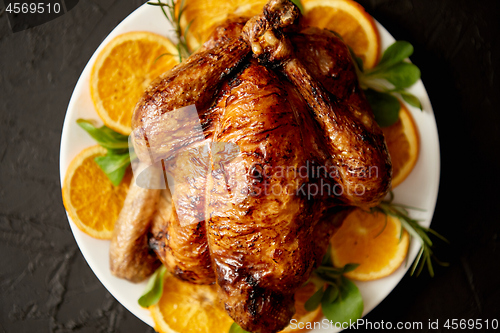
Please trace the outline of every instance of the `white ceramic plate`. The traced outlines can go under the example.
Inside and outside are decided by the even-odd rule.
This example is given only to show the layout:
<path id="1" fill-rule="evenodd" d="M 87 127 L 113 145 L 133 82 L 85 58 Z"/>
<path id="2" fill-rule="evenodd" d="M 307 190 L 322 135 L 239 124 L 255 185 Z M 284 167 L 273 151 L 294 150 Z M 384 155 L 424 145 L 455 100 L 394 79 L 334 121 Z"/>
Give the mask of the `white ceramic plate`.
<path id="1" fill-rule="evenodd" d="M 125 19 L 111 32 L 95 52 L 83 71 L 76 85 L 67 110 L 62 133 L 60 155 L 60 175 L 62 184 L 69 162 L 83 149 L 97 143 L 76 124 L 76 120 L 80 118 L 99 120 L 91 99 L 89 87 L 90 72 L 97 55 L 106 44 L 117 35 L 131 31 L 148 31 L 166 36 L 170 34 L 169 24 L 158 7 L 144 4 Z M 412 212 L 412 216 L 421 220 L 423 225 L 429 226 L 432 218 L 437 198 L 440 169 L 440 158 L 437 128 L 430 101 L 423 84 L 420 80 L 409 90 L 422 101 L 423 111 L 408 106 L 418 126 L 421 145 L 420 157 L 412 173 L 394 192 L 396 202 L 423 209 L 423 212 L 417 211 Z M 148 311 L 140 307 L 137 302 L 145 287 L 145 283 L 134 284 L 115 277 L 110 272 L 108 259 L 109 241 L 93 239 L 80 231 L 68 217 L 73 234 L 82 253 L 91 268 L 102 283 L 115 298 L 130 311 L 146 323 L 153 327 L 153 321 Z M 408 268 L 403 266 L 390 276 L 376 281 L 357 283 L 364 300 L 364 316 L 377 306 L 394 288 L 403 277 Z M 381 34 L 382 49 L 386 48 L 395 41 L 383 26 L 377 24 Z M 416 257 L 420 245 L 413 241 L 410 246 L 410 263 Z M 312 332 L 334 332 L 339 331 L 334 329 L 312 330 Z"/>

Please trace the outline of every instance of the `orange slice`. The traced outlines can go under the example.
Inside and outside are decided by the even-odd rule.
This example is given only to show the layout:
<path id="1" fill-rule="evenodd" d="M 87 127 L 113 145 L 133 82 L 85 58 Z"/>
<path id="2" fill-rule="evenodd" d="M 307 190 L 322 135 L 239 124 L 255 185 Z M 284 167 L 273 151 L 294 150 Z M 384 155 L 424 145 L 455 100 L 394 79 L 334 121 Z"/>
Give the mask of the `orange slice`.
<path id="1" fill-rule="evenodd" d="M 155 323 L 155 331 L 162 333 L 197 333 L 228 332 L 233 322 L 226 312 L 219 299 L 215 285 L 197 285 L 182 281 L 170 274 L 166 274 L 163 293 L 159 303 L 149 307 L 149 309 Z"/>
<path id="2" fill-rule="evenodd" d="M 174 45 L 166 38 L 150 32 L 130 32 L 118 36 L 108 43 L 99 54 L 92 69 L 90 80 L 90 89 L 93 102 L 98 113 L 105 125 L 122 134 L 127 135 L 131 133 L 131 119 L 134 107 L 152 80 L 178 63 L 177 51 Z"/>
<path id="3" fill-rule="evenodd" d="M 375 280 L 389 275 L 395 271 L 402 263 L 405 259 L 407 254 L 409 242 L 409 234 L 402 227 L 399 219 L 378 212 L 374 213 L 366 212 L 360 209 L 356 209 L 344 220 L 343 224 L 331 240 L 331 251 L 333 262 L 336 267 L 342 267 L 346 264 L 351 263 L 361 264 L 354 270 L 345 274 L 348 278 L 363 281 Z"/>
<path id="4" fill-rule="evenodd" d="M 364 68 L 373 68 L 378 62 L 380 51 L 380 36 L 374 20 L 364 9 L 361 5 L 354 1 L 350 0 L 301 0 L 305 11 L 304 20 L 306 25 L 332 30 L 340 34 L 344 40 L 346 44 L 352 48 L 355 54 L 363 60 Z"/>
<path id="5" fill-rule="evenodd" d="M 268 0 L 185 0 L 185 9 L 181 17 L 181 25 L 183 32 L 190 22 L 192 23 L 186 36 L 186 40 L 191 51 L 195 51 L 199 46 L 205 42 L 216 27 L 231 17 L 238 16 L 242 16 L 251 17 L 260 13 Z M 181 1 L 177 1 L 178 7 Z"/>
<path id="6" fill-rule="evenodd" d="M 127 194 L 132 175 L 130 168 L 126 173 L 122 181 L 119 186 L 114 186 L 107 177 L 94 160 L 95 157 L 106 155 L 106 149 L 98 145 L 86 149 L 81 152 L 73 159 L 68 168 L 63 182 L 62 193 L 63 202 L 67 212 L 71 219 L 80 230 L 93 237 L 101 239 L 111 239 L 113 229 L 116 220 L 123 206 L 124 201 Z"/>
<path id="7" fill-rule="evenodd" d="M 413 118 L 408 109 L 403 104 L 399 114 L 399 120 L 394 124 L 388 127 L 382 128 L 386 140 L 393 166 L 393 172 L 392 187 L 394 188 L 400 184 L 406 179 L 413 169 L 418 159 L 420 147 L 418 131 Z"/>
<path id="8" fill-rule="evenodd" d="M 233 322 L 233 321 L 227 314 L 222 303 L 220 302 L 215 285 L 196 285 L 183 281 L 167 273 L 165 278 L 163 294 L 159 302 L 149 308 L 151 314 L 155 323 L 155 330 L 160 333 L 195 333 L 228 332 Z M 295 304 L 296 310 L 294 325 L 289 325 L 283 332 L 293 332 L 306 331 L 298 327 L 306 327 L 307 323 L 313 323 L 321 318 L 322 315 L 320 306 L 315 311 L 307 312 L 304 307 L 305 302 L 316 292 L 314 284 L 310 283 L 299 289 L 295 295 Z"/>

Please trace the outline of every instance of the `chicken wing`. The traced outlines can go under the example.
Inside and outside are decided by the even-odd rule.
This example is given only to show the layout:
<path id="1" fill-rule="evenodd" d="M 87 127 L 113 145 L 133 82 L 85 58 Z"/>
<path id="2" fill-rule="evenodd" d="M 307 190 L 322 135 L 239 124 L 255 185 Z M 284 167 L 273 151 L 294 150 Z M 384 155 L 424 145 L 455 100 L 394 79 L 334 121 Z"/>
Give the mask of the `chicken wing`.
<path id="1" fill-rule="evenodd" d="M 238 65 L 239 59 L 225 55 L 238 48 L 239 56 L 243 58 L 250 51 L 239 38 L 246 19 L 234 18 L 217 28 L 210 38 L 196 54 L 203 54 L 198 61 L 192 60 L 195 55 L 188 59 L 190 64 L 176 68 L 176 78 L 172 73 L 148 91 L 153 99 L 168 98 L 171 107 L 184 107 L 191 103 L 196 103 L 198 113 L 182 112 L 176 120 L 178 125 L 172 125 L 169 117 L 158 117 L 157 132 L 147 134 L 150 163 L 156 162 L 158 154 L 162 159 L 164 170 L 171 180 L 172 200 L 173 205 L 172 214 L 164 218 L 163 223 L 159 225 L 150 242 L 160 259 L 171 273 L 184 280 L 199 284 L 215 283 L 215 276 L 211 264 L 205 232 L 205 186 L 208 167 L 208 145 L 223 108 L 205 101 L 215 94 L 217 85 L 221 86 L 223 82 L 213 82 L 213 76 L 220 78 Z M 155 107 L 148 103 L 145 96 L 135 112 L 148 120 L 150 125 L 154 123 Z M 179 91 L 191 92 L 193 85 L 197 91 L 196 84 L 201 84 L 197 95 L 186 98 L 182 95 L 174 95 Z M 177 146 L 179 142 L 171 136 L 159 138 L 157 134 L 174 133 L 173 127 L 178 131 L 174 135 L 183 142 Z M 160 112 L 173 112 L 163 104 Z M 165 92 L 173 91 L 171 96 L 163 97 Z M 196 81 L 201 78 L 205 81 L 206 86 Z M 211 62 L 205 64 L 207 56 Z M 154 145 L 161 141 L 160 147 Z M 135 127 L 143 130 L 147 127 Z M 172 147 L 168 152 L 165 147 Z M 183 125 L 188 132 L 184 132 Z M 220 61 L 215 63 L 217 57 Z"/>
<path id="2" fill-rule="evenodd" d="M 212 170 L 207 179 L 207 205 L 206 210 L 207 230 L 210 252 L 222 298 L 231 317 L 247 330 L 254 332 L 275 332 L 287 325 L 294 312 L 294 293 L 307 279 L 326 249 L 327 243 L 319 250 L 315 243 L 314 230 L 321 217 L 320 201 L 310 200 L 301 192 L 312 179 L 305 171 L 302 177 L 298 176 L 299 169 L 307 165 L 310 152 L 306 150 L 309 133 L 303 132 L 294 111 L 301 112 L 287 98 L 286 89 L 276 74 L 265 67 L 257 64 L 251 64 L 229 84 L 227 97 L 219 102 L 226 106 L 213 137 L 213 141 L 236 144 L 239 149 L 238 157 L 226 158 L 227 152 L 224 148 L 211 151 Z"/>

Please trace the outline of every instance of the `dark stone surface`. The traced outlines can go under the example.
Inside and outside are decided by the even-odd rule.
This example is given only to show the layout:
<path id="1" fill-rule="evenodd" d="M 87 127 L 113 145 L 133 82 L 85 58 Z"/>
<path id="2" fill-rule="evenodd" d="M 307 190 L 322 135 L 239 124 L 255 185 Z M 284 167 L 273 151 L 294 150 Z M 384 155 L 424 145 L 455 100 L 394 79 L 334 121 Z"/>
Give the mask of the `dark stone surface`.
<path id="1" fill-rule="evenodd" d="M 113 28 L 144 1 L 81 0 L 71 11 L 55 20 L 21 32 L 12 33 L 5 13 L 0 15 L 0 326 L 0 332 L 152 332 L 152 330 L 117 303 L 102 286 L 87 265 L 77 247 L 68 225 L 61 200 L 58 161 L 61 130 L 67 105 L 80 73 L 96 48 Z M 386 300 L 367 316 L 370 321 L 423 322 L 425 328 L 429 320 L 464 319 L 500 319 L 498 271 L 500 267 L 498 196 L 500 160 L 500 109 L 499 59 L 500 6 L 497 0 L 359 0 L 361 4 L 397 38 L 411 42 L 416 50 L 412 60 L 422 71 L 422 77 L 435 111 L 440 138 L 442 169 L 439 198 L 432 226 L 451 241 L 451 246 L 438 242 L 435 251 L 440 258 L 451 263 L 449 268 L 437 268 L 435 277 L 431 278 L 424 274 L 417 278 L 406 276 Z"/>

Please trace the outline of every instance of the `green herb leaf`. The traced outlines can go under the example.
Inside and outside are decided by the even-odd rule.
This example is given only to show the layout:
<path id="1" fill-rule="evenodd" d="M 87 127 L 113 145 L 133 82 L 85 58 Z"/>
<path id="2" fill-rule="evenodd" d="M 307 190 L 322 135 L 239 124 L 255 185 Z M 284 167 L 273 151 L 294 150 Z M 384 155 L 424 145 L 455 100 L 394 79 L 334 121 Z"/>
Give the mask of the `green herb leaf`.
<path id="1" fill-rule="evenodd" d="M 345 277 L 341 277 L 341 282 L 338 287 L 339 289 L 338 297 L 332 302 L 328 302 L 325 300 L 322 304 L 322 310 L 325 317 L 335 323 L 337 322 L 342 323 L 347 322 L 348 324 L 350 320 L 355 321 L 361 318 L 364 306 L 362 297 L 356 285 Z"/>
<path id="2" fill-rule="evenodd" d="M 148 307 L 157 303 L 160 299 L 162 295 L 163 291 L 164 276 L 166 272 L 166 267 L 162 265 L 161 267 L 156 270 L 150 278 L 146 287 L 144 294 L 139 298 L 138 302 L 141 307 Z"/>
<path id="3" fill-rule="evenodd" d="M 412 55 L 414 50 L 413 46 L 409 42 L 403 41 L 396 41 L 384 51 L 383 55 L 377 67 L 378 68 L 386 68 L 401 62 Z"/>
<path id="4" fill-rule="evenodd" d="M 362 72 L 364 71 L 364 67 L 362 58 L 358 57 L 359 56 L 354 56 L 354 59 L 359 70 Z"/>
<path id="5" fill-rule="evenodd" d="M 334 267 L 330 265 L 329 266 L 325 265 L 322 265 L 318 267 L 315 271 L 321 273 L 328 273 L 336 275 L 340 275 L 344 273 L 343 268 L 340 268 Z"/>
<path id="6" fill-rule="evenodd" d="M 295 4 L 299 9 L 301 13 L 304 13 L 304 9 L 302 4 L 300 0 L 291 0 L 291 2 Z"/>
<path id="7" fill-rule="evenodd" d="M 324 294 L 323 287 L 321 287 L 305 302 L 304 306 L 307 311 L 313 311 L 318 308 L 318 307 L 320 304 Z"/>
<path id="8" fill-rule="evenodd" d="M 95 158 L 95 161 L 99 166 L 105 173 L 110 180 L 114 186 L 118 186 L 122 180 L 126 171 L 126 170 L 130 163 L 130 158 L 128 153 L 122 154 L 111 154 L 109 153 L 105 156 L 100 156 Z"/>
<path id="9" fill-rule="evenodd" d="M 95 160 L 99 166 L 105 173 L 112 183 L 113 185 L 118 186 L 123 178 L 123 177 L 130 162 L 128 136 L 120 134 L 105 126 L 97 127 L 95 122 L 91 120 L 78 119 L 77 124 L 82 128 L 101 146 L 107 149 L 107 155 L 105 156 L 96 157 Z"/>
<path id="10" fill-rule="evenodd" d="M 128 152 L 128 136 L 118 133 L 114 131 L 106 126 L 96 127 L 96 123 L 92 120 L 78 119 L 77 124 L 82 128 L 100 145 L 105 148 L 114 153 L 123 153 Z"/>
<path id="11" fill-rule="evenodd" d="M 327 302 L 325 303 L 330 303 L 334 302 L 337 298 L 339 294 L 339 290 L 337 286 L 338 285 L 330 284 L 329 284 L 323 295 L 322 299 L 321 300 L 322 303 Z"/>
<path id="12" fill-rule="evenodd" d="M 343 268 L 343 273 L 347 273 L 350 272 L 354 270 L 358 267 L 359 267 L 359 264 L 353 263 L 350 263 L 346 264 Z"/>
<path id="13" fill-rule="evenodd" d="M 420 108 L 418 109 L 422 110 L 422 106 L 418 98 L 412 94 L 404 91 L 402 92 L 400 92 L 402 99 L 412 106 L 415 107 Z"/>
<path id="14" fill-rule="evenodd" d="M 403 62 L 392 65 L 384 70 L 376 71 L 366 75 L 370 77 L 384 79 L 391 83 L 398 89 L 408 88 L 418 81 L 420 78 L 421 73 L 417 66 L 411 63 Z"/>
<path id="15" fill-rule="evenodd" d="M 241 328 L 237 323 L 233 323 L 230 328 L 229 331 L 229 333 L 251 333 Z"/>
<path id="16" fill-rule="evenodd" d="M 327 250 L 322 260 L 322 261 L 321 265 L 323 266 L 327 265 L 328 266 L 332 266 L 331 251 L 331 245 L 329 244 L 327 248 Z"/>
<path id="17" fill-rule="evenodd" d="M 372 89 L 369 89 L 364 92 L 375 116 L 375 119 L 379 126 L 383 127 L 387 127 L 393 124 L 398 120 L 399 116 L 400 104 L 399 100 L 395 97 L 389 94 L 376 91 Z"/>
<path id="18" fill-rule="evenodd" d="M 363 73 L 364 69 L 363 60 L 354 53 L 353 49 L 349 46 L 347 46 L 351 56 L 358 68 L 361 73 Z M 341 36 L 337 33 L 332 31 L 335 34 L 341 39 L 343 40 Z"/>
<path id="19" fill-rule="evenodd" d="M 413 53 L 414 49 L 412 45 L 405 41 L 397 41 L 386 49 L 379 64 L 374 68 L 359 72 L 358 74 L 360 85 L 367 93 L 370 105 L 378 117 L 377 123 L 381 126 L 389 126 L 397 120 L 396 113 L 398 114 L 399 106 L 396 106 L 394 94 L 400 93 L 402 99 L 411 105 L 422 109 L 420 101 L 413 95 L 404 90 L 417 82 L 421 75 L 420 71 L 416 65 L 405 61 Z M 377 94 L 368 92 L 370 90 L 379 92 Z M 385 92 L 385 96 L 381 95 Z"/>

